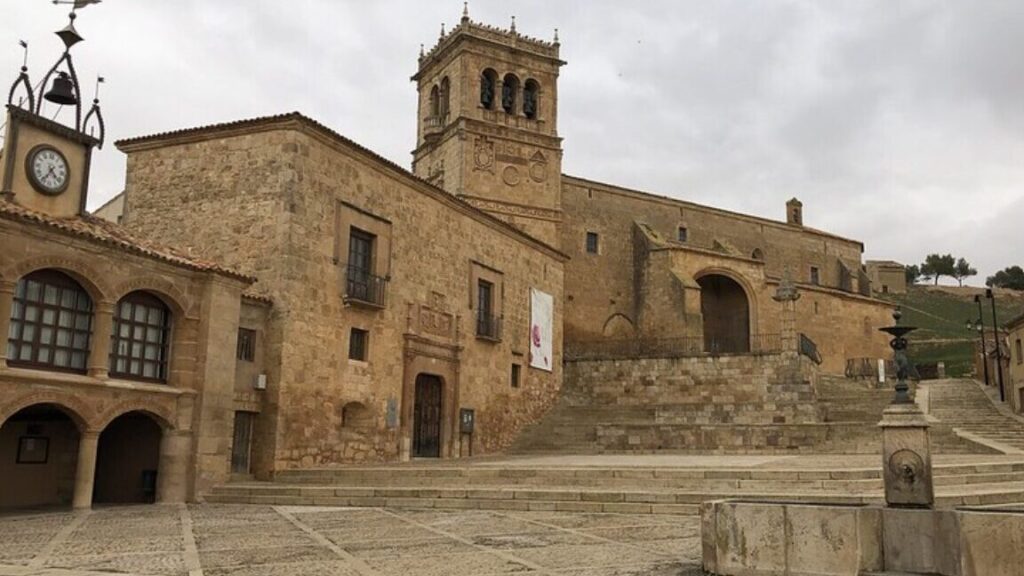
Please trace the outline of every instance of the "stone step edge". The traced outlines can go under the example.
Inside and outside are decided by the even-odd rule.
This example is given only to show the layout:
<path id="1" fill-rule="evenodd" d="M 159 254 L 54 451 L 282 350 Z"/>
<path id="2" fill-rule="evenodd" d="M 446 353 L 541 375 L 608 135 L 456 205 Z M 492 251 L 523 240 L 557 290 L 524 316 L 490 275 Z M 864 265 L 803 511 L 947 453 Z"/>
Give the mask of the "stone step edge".
<path id="1" fill-rule="evenodd" d="M 657 514 L 699 515 L 700 503 L 656 503 L 529 500 L 506 500 L 478 498 L 447 499 L 443 498 L 361 497 L 311 497 L 286 495 L 211 494 L 204 496 L 204 502 L 229 504 L 332 506 L 400 508 L 447 510 L 462 509 L 571 512 L 590 513 Z M 936 506 L 942 508 L 953 508 L 961 506 L 981 506 L 1020 502 L 1024 499 L 1024 490 L 977 495 L 941 496 L 936 498 Z M 709 497 L 704 500 L 739 498 L 772 501 L 801 501 L 809 503 L 834 503 L 826 498 L 799 498 L 792 495 L 768 497 L 744 496 Z M 883 498 L 877 497 L 858 502 L 844 502 L 856 504 L 883 504 Z"/>
<path id="2" fill-rule="evenodd" d="M 546 475 L 564 476 L 568 472 L 573 472 L 572 477 L 584 477 L 603 476 L 638 479 L 644 478 L 738 480 L 766 480 L 794 478 L 800 480 L 844 480 L 877 479 L 882 476 L 879 468 L 821 469 L 715 469 L 652 467 L 523 467 L 515 466 L 507 467 L 483 465 L 461 467 L 451 466 L 401 466 L 310 468 L 281 471 L 275 475 L 275 480 L 282 480 L 290 476 L 367 474 L 410 474 L 414 476 L 453 477 L 502 477 L 515 478 L 540 477 Z M 933 475 L 938 476 L 948 476 L 999 473 L 1024 472 L 1024 460 L 1020 461 L 940 465 L 933 466 Z"/>

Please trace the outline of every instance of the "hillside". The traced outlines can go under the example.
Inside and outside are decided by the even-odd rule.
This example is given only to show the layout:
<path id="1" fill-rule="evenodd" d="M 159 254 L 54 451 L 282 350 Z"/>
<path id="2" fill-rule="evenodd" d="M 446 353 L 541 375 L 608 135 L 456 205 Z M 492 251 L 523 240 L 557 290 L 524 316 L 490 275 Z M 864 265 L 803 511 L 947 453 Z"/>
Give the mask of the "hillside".
<path id="1" fill-rule="evenodd" d="M 901 305 L 904 311 L 903 324 L 920 328 L 911 335 L 911 348 L 909 352 L 914 362 L 921 363 L 945 361 L 949 376 L 967 375 L 971 370 L 974 345 L 978 338 L 977 334 L 968 332 L 965 325 L 968 320 L 974 321 L 978 316 L 978 308 L 974 300 L 974 295 L 981 294 L 984 322 L 987 330 L 991 330 L 992 322 L 991 303 L 984 298 L 984 289 L 969 287 L 929 286 L 912 286 L 906 295 L 881 295 L 883 299 Z M 1007 290 L 996 290 L 997 315 L 1001 325 L 1024 313 L 1024 293 Z"/>

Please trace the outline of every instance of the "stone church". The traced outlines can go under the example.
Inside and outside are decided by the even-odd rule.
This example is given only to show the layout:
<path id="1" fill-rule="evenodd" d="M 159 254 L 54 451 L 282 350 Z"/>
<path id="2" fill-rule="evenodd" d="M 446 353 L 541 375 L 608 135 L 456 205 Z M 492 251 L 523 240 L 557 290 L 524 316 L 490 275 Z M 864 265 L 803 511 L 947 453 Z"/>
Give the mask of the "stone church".
<path id="1" fill-rule="evenodd" d="M 463 457 L 501 452 L 554 406 L 564 385 L 566 359 L 649 357 L 660 354 L 709 359 L 777 355 L 796 345 L 824 371 L 841 373 L 848 359 L 883 357 L 887 342 L 875 329 L 887 323 L 888 305 L 874 298 L 861 261 L 863 244 L 804 226 L 803 206 L 795 198 L 785 204 L 786 220 L 768 220 L 563 174 L 557 118 L 560 45 L 477 23 L 464 14 L 461 22 L 418 59 L 418 129 L 411 172 L 298 112 L 119 140 L 116 147 L 127 155 L 126 191 L 97 216 L 85 212 L 90 156 L 103 142 L 98 102 L 82 122 L 78 80 L 53 72 L 71 67 L 70 46 L 44 81 L 47 101 L 63 98 L 79 108 L 73 127 L 44 119 L 24 68 L 8 102 L 0 208 L 0 331 L 10 335 L 0 354 L 0 507 L 73 502 L 194 499 L 229 478 L 265 478 L 282 469 L 358 462 Z M 773 294 L 795 285 L 803 296 L 788 319 Z M 119 448 L 129 441 L 143 447 L 129 452 Z"/>

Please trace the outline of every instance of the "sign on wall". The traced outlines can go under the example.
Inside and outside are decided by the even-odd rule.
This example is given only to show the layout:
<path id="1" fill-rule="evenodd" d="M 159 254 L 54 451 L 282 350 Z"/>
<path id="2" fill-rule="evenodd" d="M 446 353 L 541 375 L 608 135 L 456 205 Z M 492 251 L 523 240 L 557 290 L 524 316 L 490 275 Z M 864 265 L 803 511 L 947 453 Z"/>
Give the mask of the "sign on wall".
<path id="1" fill-rule="evenodd" d="M 530 340 L 530 366 L 536 368 L 552 372 L 553 308 L 553 296 L 535 289 L 531 289 L 531 315 Z"/>

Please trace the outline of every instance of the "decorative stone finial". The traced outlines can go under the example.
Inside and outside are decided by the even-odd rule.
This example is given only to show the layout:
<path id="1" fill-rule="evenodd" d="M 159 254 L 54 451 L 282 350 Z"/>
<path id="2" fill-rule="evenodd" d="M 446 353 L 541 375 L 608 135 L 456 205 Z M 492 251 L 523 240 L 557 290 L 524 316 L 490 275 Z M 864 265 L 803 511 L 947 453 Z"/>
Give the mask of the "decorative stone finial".
<path id="1" fill-rule="evenodd" d="M 420 44 L 419 58 L 424 58 L 425 54 L 425 48 L 423 43 Z"/>
<path id="2" fill-rule="evenodd" d="M 445 23 L 442 22 L 441 25 L 439 38 L 443 38 L 446 34 L 445 27 Z"/>
<path id="3" fill-rule="evenodd" d="M 462 22 L 464 23 L 468 23 L 470 19 L 469 16 L 468 5 L 468 1 L 465 1 L 463 10 L 462 15 Z"/>
<path id="4" fill-rule="evenodd" d="M 511 17 L 511 22 L 510 31 L 514 33 L 516 32 L 516 18 L 513 14 Z"/>
<path id="5" fill-rule="evenodd" d="M 560 43 L 559 36 L 559 32 L 558 28 L 554 28 L 554 34 L 553 43 L 557 45 L 558 44 Z"/>
<path id="6" fill-rule="evenodd" d="M 794 302 L 800 298 L 800 294 L 793 280 L 788 265 L 784 272 L 773 299 L 779 302 L 793 301 Z"/>

